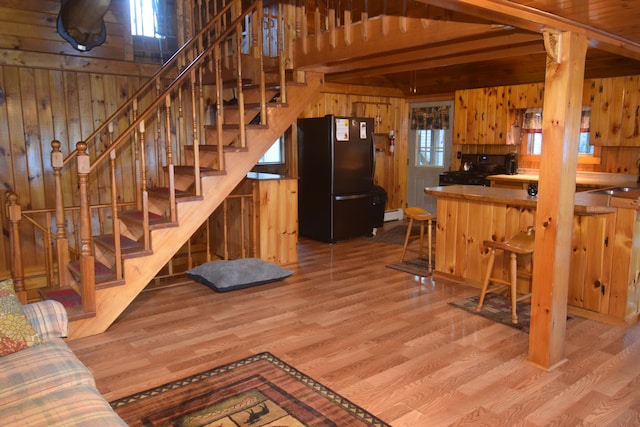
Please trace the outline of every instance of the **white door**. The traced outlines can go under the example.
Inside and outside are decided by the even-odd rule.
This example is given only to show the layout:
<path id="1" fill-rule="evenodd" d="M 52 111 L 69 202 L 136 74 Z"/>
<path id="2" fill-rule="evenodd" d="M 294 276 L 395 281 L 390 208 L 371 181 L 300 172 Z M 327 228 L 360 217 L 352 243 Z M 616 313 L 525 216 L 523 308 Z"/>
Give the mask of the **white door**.
<path id="1" fill-rule="evenodd" d="M 432 213 L 436 213 L 436 197 L 424 194 L 424 188 L 438 185 L 439 175 L 450 168 L 452 144 L 453 101 L 442 102 L 435 102 L 415 103 L 410 105 L 409 155 L 408 176 L 408 193 L 407 197 L 408 205 L 420 207 Z"/>

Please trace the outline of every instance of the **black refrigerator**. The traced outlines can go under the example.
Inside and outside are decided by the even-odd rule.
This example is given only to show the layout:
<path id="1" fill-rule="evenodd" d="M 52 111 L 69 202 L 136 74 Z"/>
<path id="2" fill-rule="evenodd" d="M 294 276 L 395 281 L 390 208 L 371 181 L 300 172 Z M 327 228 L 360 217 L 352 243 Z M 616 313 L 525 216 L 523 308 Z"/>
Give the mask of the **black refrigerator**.
<path id="1" fill-rule="evenodd" d="M 373 227 L 372 201 L 373 181 L 375 166 L 375 156 L 373 140 L 373 119 L 328 115 L 324 117 L 301 119 L 297 120 L 298 134 L 298 159 L 299 181 L 298 194 L 299 232 L 300 236 L 331 243 L 352 238 L 372 235 Z"/>

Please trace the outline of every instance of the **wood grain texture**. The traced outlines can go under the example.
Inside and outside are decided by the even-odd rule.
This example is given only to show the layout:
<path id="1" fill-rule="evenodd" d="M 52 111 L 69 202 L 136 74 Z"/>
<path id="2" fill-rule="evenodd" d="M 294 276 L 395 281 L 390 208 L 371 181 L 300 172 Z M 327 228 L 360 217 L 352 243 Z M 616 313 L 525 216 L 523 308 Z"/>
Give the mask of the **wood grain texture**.
<path id="1" fill-rule="evenodd" d="M 528 335 L 453 307 L 447 303 L 476 294 L 479 290 L 439 279 L 435 281 L 384 268 L 399 258 L 403 246 L 373 243 L 367 237 L 332 245 L 301 239 L 298 248 L 299 262 L 290 267 L 295 273 L 285 281 L 221 295 L 202 285 L 189 282 L 143 292 L 107 332 L 69 342 L 74 352 L 94 372 L 99 390 L 110 400 L 261 352 L 268 351 L 397 427 L 464 425 L 540 426 L 547 425 L 637 425 L 639 421 L 640 377 L 640 324 L 625 329 L 574 316 L 567 324 L 565 354 L 567 362 L 549 373 L 527 363 Z"/>

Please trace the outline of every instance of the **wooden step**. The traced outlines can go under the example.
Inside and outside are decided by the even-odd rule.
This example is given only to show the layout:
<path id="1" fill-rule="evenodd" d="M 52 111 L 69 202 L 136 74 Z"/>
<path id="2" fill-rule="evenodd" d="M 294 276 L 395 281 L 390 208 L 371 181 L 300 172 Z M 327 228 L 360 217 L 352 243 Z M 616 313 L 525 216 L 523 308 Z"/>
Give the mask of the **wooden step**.
<path id="1" fill-rule="evenodd" d="M 179 226 L 177 222 L 172 222 L 170 219 L 152 212 L 149 212 L 149 229 L 153 230 Z M 121 211 L 118 218 L 126 223 L 130 223 L 141 227 L 144 223 L 144 212 L 136 210 L 137 211 Z"/>
<path id="2" fill-rule="evenodd" d="M 136 241 L 122 235 L 119 236 L 121 255 L 123 259 L 126 259 L 151 255 L 154 251 L 150 250 L 145 250 L 143 246 Z M 115 236 L 112 234 L 93 236 L 94 243 L 112 252 L 115 252 Z"/>
<path id="3" fill-rule="evenodd" d="M 67 313 L 67 315 L 70 321 L 80 319 L 84 319 L 97 316 L 95 312 L 84 312 L 83 310 L 81 297 L 73 287 L 47 287 L 38 289 L 39 294 L 42 300 L 52 300 L 60 302 L 64 307 Z"/>
<path id="4" fill-rule="evenodd" d="M 121 285 L 125 283 L 123 279 L 117 280 L 115 272 L 105 265 L 98 261 L 94 261 L 95 283 L 97 288 L 103 288 Z M 80 264 L 79 260 L 69 261 L 68 269 L 78 282 L 81 276 Z"/>
<path id="5" fill-rule="evenodd" d="M 245 147 L 237 147 L 233 145 L 224 145 L 223 148 L 223 152 L 227 153 L 240 152 L 247 152 L 249 148 Z M 199 151 L 203 152 L 205 151 L 211 153 L 217 153 L 218 149 L 218 145 L 211 145 L 207 144 L 205 145 L 199 145 L 198 147 Z M 193 146 L 191 145 L 185 147 L 185 151 L 193 151 Z"/>
<path id="6" fill-rule="evenodd" d="M 199 196 L 187 191 L 175 190 L 176 203 L 194 201 L 199 201 L 203 200 L 203 196 Z M 152 189 L 148 189 L 148 195 L 168 200 L 170 195 L 170 191 L 168 187 L 157 187 Z"/>
<path id="7" fill-rule="evenodd" d="M 200 167 L 200 176 L 217 176 L 224 175 L 225 172 L 217 169 L 206 167 Z M 193 166 L 185 165 L 180 165 L 178 166 L 174 166 L 174 173 L 182 175 L 193 175 L 193 170 L 194 170 Z"/>

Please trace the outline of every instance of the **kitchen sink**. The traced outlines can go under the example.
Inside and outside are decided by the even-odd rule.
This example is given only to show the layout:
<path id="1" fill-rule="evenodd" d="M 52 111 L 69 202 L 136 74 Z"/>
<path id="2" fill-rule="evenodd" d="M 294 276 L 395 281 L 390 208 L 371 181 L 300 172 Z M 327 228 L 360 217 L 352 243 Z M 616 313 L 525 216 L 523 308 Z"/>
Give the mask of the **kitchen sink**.
<path id="1" fill-rule="evenodd" d="M 640 190 L 640 187 L 611 187 L 613 188 L 608 188 L 597 190 L 591 192 L 592 194 L 596 194 L 615 195 L 621 193 L 626 193 L 631 191 Z"/>

